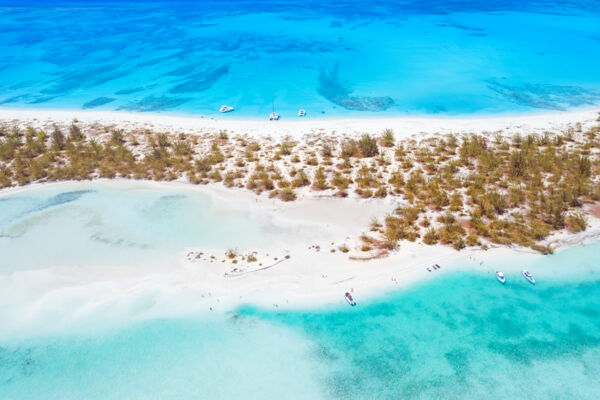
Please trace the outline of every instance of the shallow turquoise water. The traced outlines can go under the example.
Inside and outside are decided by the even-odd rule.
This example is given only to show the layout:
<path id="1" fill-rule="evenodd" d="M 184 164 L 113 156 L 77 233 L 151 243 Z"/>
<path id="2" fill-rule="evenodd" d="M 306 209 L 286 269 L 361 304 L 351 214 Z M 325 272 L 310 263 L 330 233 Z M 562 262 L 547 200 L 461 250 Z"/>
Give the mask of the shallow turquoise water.
<path id="1" fill-rule="evenodd" d="M 534 287 L 513 271 L 515 260 L 504 260 L 479 272 L 448 271 L 428 281 L 380 298 L 362 301 L 352 309 L 340 299 L 340 304 L 318 309 L 276 312 L 246 306 L 225 315 L 199 315 L 193 318 L 155 320 L 123 327 L 104 329 L 99 315 L 98 327 L 90 326 L 90 333 L 69 334 L 0 340 L 0 399 L 16 399 L 235 398 L 259 399 L 266 398 L 316 399 L 429 398 L 479 399 L 486 398 L 545 399 L 563 398 L 596 399 L 600 390 L 600 277 L 597 262 L 600 246 L 599 242 L 562 251 L 558 255 L 529 257 L 523 261 L 539 281 Z M 491 272 L 495 268 L 507 270 L 507 286 L 500 286 Z"/>
<path id="2" fill-rule="evenodd" d="M 275 227 L 267 228 L 264 222 L 257 220 L 242 207 L 219 207 L 219 201 L 192 189 L 158 188 L 143 183 L 129 182 L 111 184 L 90 183 L 66 184 L 30 189 L 23 192 L 0 197 L 0 274 L 40 268 L 87 266 L 141 266 L 148 267 L 175 264 L 188 247 L 207 249 L 223 249 L 240 247 L 255 247 L 272 237 Z"/>
<path id="3" fill-rule="evenodd" d="M 308 118 L 326 117 L 422 114 L 458 114 L 520 112 L 569 109 L 600 104 L 600 2 L 589 0 L 496 0 L 474 1 L 444 0 L 364 1 L 352 0 L 295 2 L 279 0 L 228 1 L 68 0 L 0 0 L 0 107 L 116 110 L 214 116 L 222 104 L 234 105 L 237 111 L 225 117 L 265 118 L 274 106 L 284 118 L 295 118 L 298 108 L 306 108 Z"/>
<path id="4" fill-rule="evenodd" d="M 487 275 L 453 274 L 445 278 L 368 305 L 358 312 L 347 310 L 263 316 L 269 320 L 293 326 L 313 340 L 319 363 L 329 363 L 328 371 L 321 378 L 325 383 L 326 398 L 512 398 L 535 399 L 564 398 L 597 398 L 600 388 L 596 378 L 600 368 L 600 281 L 571 284 L 544 282 L 534 288 L 523 280 L 503 288 Z"/>

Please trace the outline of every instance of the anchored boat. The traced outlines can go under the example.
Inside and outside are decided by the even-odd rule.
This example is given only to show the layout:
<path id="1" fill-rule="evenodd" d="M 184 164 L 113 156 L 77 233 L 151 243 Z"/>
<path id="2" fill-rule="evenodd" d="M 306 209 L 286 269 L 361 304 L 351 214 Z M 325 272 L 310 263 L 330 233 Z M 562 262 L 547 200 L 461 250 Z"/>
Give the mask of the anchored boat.
<path id="1" fill-rule="evenodd" d="M 304 117 L 306 115 L 306 111 L 304 109 L 300 109 L 298 112 L 298 116 L 300 117 Z"/>
<path id="2" fill-rule="evenodd" d="M 353 298 L 351 294 L 348 292 L 345 293 L 345 298 L 349 305 L 354 306 L 356 305 L 356 303 Z"/>
<path id="3" fill-rule="evenodd" d="M 535 280 L 533 276 L 529 271 L 525 270 L 523 270 L 522 273 L 523 277 L 531 283 L 531 284 L 535 284 Z"/>
<path id="4" fill-rule="evenodd" d="M 496 276 L 499 282 L 503 284 L 505 284 L 506 279 L 503 273 L 499 271 L 497 271 L 496 274 Z"/>
<path id="5" fill-rule="evenodd" d="M 234 107 L 229 106 L 225 105 L 224 105 L 220 107 L 219 112 L 224 113 L 225 113 L 229 112 L 234 111 Z"/>
<path id="6" fill-rule="evenodd" d="M 269 120 L 273 121 L 275 120 L 279 120 L 280 117 L 279 114 L 276 113 L 274 107 L 274 100 L 272 103 L 272 112 L 269 116 Z"/>

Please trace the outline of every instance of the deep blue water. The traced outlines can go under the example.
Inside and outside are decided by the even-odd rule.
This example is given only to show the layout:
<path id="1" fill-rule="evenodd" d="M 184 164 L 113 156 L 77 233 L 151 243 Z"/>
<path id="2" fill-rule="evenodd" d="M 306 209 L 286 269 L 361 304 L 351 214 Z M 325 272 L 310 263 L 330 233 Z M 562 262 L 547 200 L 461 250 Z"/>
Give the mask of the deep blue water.
<path id="1" fill-rule="evenodd" d="M 112 110 L 215 116 L 223 103 L 235 106 L 237 111 L 226 118 L 264 118 L 274 105 L 283 118 L 294 118 L 298 108 L 306 108 L 309 117 L 427 114 L 458 114 L 548 111 L 587 107 L 600 102 L 600 3 L 593 0 L 547 1 L 459 1 L 455 0 L 393 1 L 214 1 L 82 1 L 0 0 L 0 107 L 58 108 Z"/>

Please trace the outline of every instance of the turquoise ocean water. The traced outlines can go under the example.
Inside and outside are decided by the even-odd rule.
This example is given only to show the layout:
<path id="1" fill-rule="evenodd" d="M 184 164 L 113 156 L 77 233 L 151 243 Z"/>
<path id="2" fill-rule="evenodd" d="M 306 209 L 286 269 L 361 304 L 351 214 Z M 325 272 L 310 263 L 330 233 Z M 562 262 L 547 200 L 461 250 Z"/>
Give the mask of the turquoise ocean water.
<path id="1" fill-rule="evenodd" d="M 420 399 L 439 398 L 462 399 L 553 399 L 558 398 L 597 399 L 600 392 L 600 278 L 597 256 L 600 252 L 600 241 L 561 251 L 552 256 L 520 255 L 517 267 L 514 259 L 498 258 L 493 265 L 478 266 L 468 259 L 446 266 L 429 280 L 379 297 L 358 300 L 360 305 L 352 309 L 342 300 L 329 306 L 280 311 L 244 306 L 223 314 L 199 314 L 184 318 L 161 318 L 107 327 L 100 312 L 86 330 L 0 337 L 0 399 L 196 399 L 200 398 L 381 399 Z M 118 184 L 89 186 L 87 190 L 61 185 L 0 197 L 0 285 L 10 284 L 10 276 L 34 268 L 50 275 L 60 253 L 71 263 L 85 268 L 97 259 L 116 264 L 128 261 L 122 254 L 123 243 L 147 240 L 152 255 L 172 256 L 175 247 L 150 241 L 165 229 L 180 242 L 192 241 L 218 246 L 230 232 L 203 237 L 201 228 L 178 232 L 188 221 L 177 219 L 181 212 L 188 216 L 191 207 L 201 210 L 199 218 L 236 224 L 239 234 L 256 233 L 254 225 L 243 225 L 244 213 L 214 214 L 216 206 L 205 196 L 185 190 L 158 188 L 143 191 L 143 186 Z M 48 237 L 49 244 L 32 240 L 37 232 L 50 232 L 85 248 L 87 259 L 58 246 L 58 240 Z M 169 204 L 169 225 L 159 210 L 166 196 L 179 196 Z M 538 282 L 534 287 L 518 274 L 522 267 L 534 272 Z M 95 241 L 99 231 L 107 236 L 121 231 L 121 241 Z M 492 273 L 497 269 L 506 271 L 507 286 L 499 285 Z M 136 222 L 130 230 L 121 229 L 118 216 Z M 22 244 L 30 243 L 30 253 L 42 253 L 48 257 L 38 259 L 24 251 Z M 120 215 L 111 216 L 111 210 L 121 207 Z M 10 317 L 29 319 L 35 313 Z M 2 296 L 0 291 L 0 307 L 9 303 Z M 12 315 L 0 309 L 1 318 Z M 68 210 L 80 210 L 75 218 Z M 19 265 L 19 256 L 27 262 Z"/>
<path id="2" fill-rule="evenodd" d="M 227 118 L 263 118 L 274 105 L 283 118 L 294 118 L 298 108 L 306 108 L 309 118 L 321 117 L 504 113 L 566 110 L 600 103 L 600 5 L 596 0 L 542 1 L 350 1 L 198 1 L 0 0 L 0 107 L 135 111 L 214 117 L 222 103 L 237 107 Z M 518 259 L 539 281 L 534 287 L 521 278 L 513 259 L 497 259 L 496 264 L 462 271 L 460 262 L 425 282 L 377 298 L 361 299 L 355 309 L 343 303 L 293 311 L 274 311 L 245 306 L 225 314 L 200 314 L 184 318 L 162 318 L 107 327 L 100 313 L 86 330 L 0 336 L 0 399 L 177 399 L 222 398 L 358 399 L 437 398 L 597 399 L 600 395 L 600 274 L 597 267 L 600 242 L 563 251 L 553 256 L 523 256 Z M 7 310 L 15 299 L 5 297 L 13 278 L 33 271 L 51 282 L 54 267 L 139 267 L 141 273 L 167 266 L 189 246 L 222 247 L 233 241 L 254 247 L 273 234 L 273 227 L 260 225 L 242 210 L 221 209 L 212 199 L 185 191 L 114 186 L 69 187 L 59 185 L 0 198 L 0 287 L 0 317 L 30 320 L 36 314 L 16 315 Z M 507 286 L 497 284 L 493 270 L 505 270 Z M 0 319 L 0 332 L 12 322 Z"/>
<path id="3" fill-rule="evenodd" d="M 266 118 L 273 104 L 283 118 L 296 118 L 297 109 L 306 108 L 308 118 L 321 117 L 505 113 L 566 110 L 600 103 L 600 3 L 595 0 L 420 0 L 380 1 L 348 0 L 326 1 L 242 0 L 223 1 L 161 0 L 0 0 L 0 107 L 27 108 L 57 108 L 167 113 L 214 117 L 223 103 L 237 107 L 227 118 Z"/>

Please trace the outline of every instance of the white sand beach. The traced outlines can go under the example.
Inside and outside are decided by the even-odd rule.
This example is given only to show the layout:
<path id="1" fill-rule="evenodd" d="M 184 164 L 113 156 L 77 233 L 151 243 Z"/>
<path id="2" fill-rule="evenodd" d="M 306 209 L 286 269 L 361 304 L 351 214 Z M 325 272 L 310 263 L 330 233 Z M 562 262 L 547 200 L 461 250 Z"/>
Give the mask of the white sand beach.
<path id="1" fill-rule="evenodd" d="M 233 134 L 246 134 L 257 137 L 264 136 L 280 137 L 285 136 L 298 137 L 310 133 L 345 133 L 350 135 L 364 133 L 378 133 L 385 129 L 392 129 L 397 138 L 406 137 L 416 134 L 428 134 L 500 132 L 506 134 L 542 132 L 549 130 L 561 130 L 572 124 L 581 123 L 585 126 L 597 121 L 599 109 L 593 108 L 584 110 L 500 116 L 466 116 L 449 117 L 445 116 L 360 118 L 338 119 L 313 119 L 309 117 L 275 121 L 235 119 L 224 115 L 220 118 L 182 117 L 160 114 L 78 110 L 14 109 L 0 108 L 0 121 L 18 121 L 25 125 L 29 124 L 37 127 L 50 126 L 54 123 L 69 124 L 75 119 L 85 124 L 117 125 L 123 129 L 151 129 L 157 131 L 174 131 L 188 133 L 217 133 L 223 130 Z"/>
<path id="2" fill-rule="evenodd" d="M 514 265 L 514 273 L 529 263 L 544 257 L 528 249 L 499 247 L 487 250 L 471 249 L 457 251 L 447 246 L 437 245 L 433 246 L 404 242 L 387 257 L 366 261 L 354 260 L 339 250 L 342 244 L 350 244 L 365 228 L 371 218 L 393 209 L 393 201 L 386 199 L 368 200 L 329 198 L 305 199 L 290 203 L 259 197 L 245 190 L 227 189 L 215 185 L 195 186 L 180 182 L 167 183 L 100 180 L 94 184 L 151 187 L 157 190 L 179 188 L 211 197 L 220 208 L 240 209 L 278 229 L 278 239 L 267 242 L 260 249 L 238 248 L 239 253 L 256 252 L 257 261 L 253 263 L 241 262 L 234 264 L 225 255 L 226 249 L 188 248 L 173 256 L 173 263 L 157 269 L 144 269 L 114 265 L 99 267 L 66 267 L 16 272 L 0 277 L 0 288 L 4 294 L 0 304 L 0 334 L 6 336 L 59 332 L 67 328 L 71 331 L 100 328 L 93 321 L 102 314 L 103 327 L 107 329 L 137 320 L 174 317 L 186 315 L 229 312 L 244 304 L 276 309 L 304 308 L 342 304 L 344 292 L 351 291 L 358 302 L 382 296 L 387 291 L 428 279 L 442 278 L 444 273 L 463 269 L 494 273 L 494 264 L 503 259 L 518 258 L 523 264 Z M 595 239 L 600 235 L 600 220 L 593 218 L 587 231 L 576 236 L 564 234 L 551 238 L 554 246 L 571 245 Z M 59 185 L 63 188 L 85 188 L 88 182 L 35 184 L 31 187 Z M 0 197 L 26 191 L 30 188 L 13 188 L 0 192 Z M 427 271 L 434 262 L 440 264 L 443 269 Z"/>
<path id="3" fill-rule="evenodd" d="M 11 322 L 0 327 L 1 335 L 22 335 L 30 330 L 51 332 L 67 326 L 84 328 L 100 312 L 108 326 L 130 320 L 173 316 L 185 314 L 231 311 L 242 303 L 274 308 L 292 308 L 341 303 L 346 290 L 352 292 L 358 302 L 401 286 L 415 283 L 422 279 L 437 277 L 452 269 L 469 268 L 493 273 L 493 260 L 510 256 L 523 259 L 543 257 L 528 249 L 516 248 L 466 249 L 460 252 L 443 245 L 427 246 L 404 241 L 386 257 L 366 260 L 352 259 L 355 254 L 341 252 L 342 245 L 352 248 L 352 243 L 368 226 L 370 220 L 393 211 L 396 198 L 377 199 L 341 198 L 301 195 L 298 201 L 287 203 L 261 196 L 244 189 L 228 189 L 220 185 L 194 186 L 180 180 L 171 183 L 137 182 L 130 184 L 160 187 L 180 187 L 210 196 L 220 207 L 242 209 L 260 219 L 281 228 L 282 233 L 278 240 L 266 243 L 259 249 L 236 249 L 241 253 L 257 252 L 257 261 L 249 264 L 243 261 L 233 264 L 225 255 L 226 249 L 181 248 L 181 253 L 174 256 L 174 264 L 164 268 L 141 273 L 139 268 L 104 267 L 58 268 L 35 271 L 21 271 L 0 277 L 0 288 L 5 294 L 0 301 L 0 321 Z M 177 117 L 161 115 L 87 111 L 0 109 L 0 120 L 39 127 L 70 123 L 74 118 L 84 124 L 117 125 L 129 130 L 142 129 L 195 133 L 227 132 L 255 136 L 301 136 L 307 133 L 346 133 L 351 135 L 366 132 L 378 133 L 387 128 L 393 129 L 396 138 L 425 134 L 498 132 L 507 135 L 529 132 L 560 131 L 579 122 L 585 126 L 597 123 L 598 111 L 592 110 L 502 117 L 376 118 L 335 120 L 255 121 Z M 555 248 L 596 239 L 600 234 L 600 219 L 590 218 L 588 231 L 575 235 L 560 232 L 546 240 Z M 66 185 L 62 183 L 44 183 L 0 191 L 0 197 L 22 192 L 39 185 Z M 426 269 L 435 263 L 442 265 L 443 269 L 431 272 Z"/>

